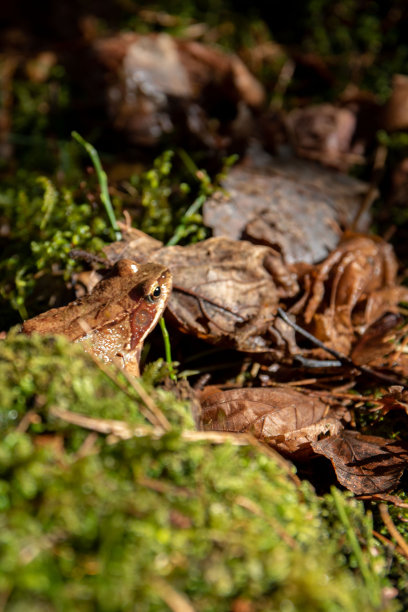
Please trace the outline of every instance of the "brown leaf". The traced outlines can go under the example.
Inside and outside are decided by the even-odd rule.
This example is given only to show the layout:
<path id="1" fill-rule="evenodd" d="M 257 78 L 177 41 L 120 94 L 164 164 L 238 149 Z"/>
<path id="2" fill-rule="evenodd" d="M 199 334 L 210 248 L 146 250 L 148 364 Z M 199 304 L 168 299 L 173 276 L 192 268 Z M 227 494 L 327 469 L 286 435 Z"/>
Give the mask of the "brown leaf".
<path id="1" fill-rule="evenodd" d="M 380 398 L 377 401 L 380 406 L 383 413 L 385 414 L 391 410 L 403 410 L 408 416 L 408 393 L 403 386 L 393 385 L 388 389 L 388 393 L 384 395 Z"/>
<path id="2" fill-rule="evenodd" d="M 356 335 L 364 333 L 367 327 L 386 312 L 396 312 L 400 301 L 408 299 L 408 289 L 396 284 L 397 262 L 391 245 L 375 237 L 350 234 L 346 234 L 340 245 L 322 263 L 306 272 L 302 281 L 308 296 L 305 306 L 305 295 L 301 300 L 298 308 L 294 305 L 292 312 L 301 312 L 304 323 L 309 331 L 331 348 L 347 355 L 356 339 Z"/>
<path id="3" fill-rule="evenodd" d="M 380 437 L 363 435 L 357 432 L 344 431 L 339 434 L 312 443 L 313 450 L 331 460 L 340 484 L 358 495 L 376 494 L 386 492 L 396 487 L 408 460 L 408 444 L 385 439 Z"/>
<path id="4" fill-rule="evenodd" d="M 310 445 L 321 435 L 328 432 L 335 434 L 343 428 L 340 419 L 347 411 L 337 403 L 333 407 L 326 401 L 305 391 L 302 392 L 283 386 L 270 388 L 250 388 L 204 393 L 201 398 L 202 410 L 202 423 L 205 430 L 249 432 L 258 438 L 267 442 L 285 454 L 303 454 L 310 450 Z"/>
<path id="5" fill-rule="evenodd" d="M 396 328 L 401 325 L 403 318 L 400 314 L 387 312 L 368 327 L 364 333 L 359 339 L 352 351 L 351 356 L 354 363 L 378 368 L 385 367 L 387 363 L 387 358 L 391 353 L 395 353 L 395 347 L 393 341 L 395 338 Z"/>
<path id="6" fill-rule="evenodd" d="M 367 188 L 364 183 L 337 174 L 324 168 L 316 169 L 314 164 L 292 160 L 286 164 L 270 158 L 267 164 L 256 167 L 256 157 L 246 160 L 247 166 L 238 166 L 231 170 L 222 183 L 225 192 L 216 194 L 204 204 L 204 224 L 212 228 L 215 236 L 227 236 L 234 239 L 245 238 L 255 243 L 268 245 L 279 251 L 286 263 L 300 262 L 315 263 L 321 261 L 339 242 L 342 228 L 351 223 L 357 214 L 361 200 L 361 195 Z"/>

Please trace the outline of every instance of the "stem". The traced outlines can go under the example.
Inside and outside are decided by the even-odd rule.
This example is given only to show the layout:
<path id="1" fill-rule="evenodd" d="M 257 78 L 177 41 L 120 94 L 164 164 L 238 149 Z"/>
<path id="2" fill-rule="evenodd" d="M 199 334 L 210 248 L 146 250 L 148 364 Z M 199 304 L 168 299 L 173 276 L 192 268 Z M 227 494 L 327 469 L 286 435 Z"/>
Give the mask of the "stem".
<path id="1" fill-rule="evenodd" d="M 348 516 L 345 503 L 343 498 L 339 491 L 334 487 L 332 487 L 331 491 L 339 518 L 344 527 L 349 544 L 352 550 L 363 578 L 366 584 L 371 601 L 372 604 L 377 607 L 380 603 L 377 576 L 376 577 L 367 564 L 361 548 Z"/>
<path id="2" fill-rule="evenodd" d="M 163 338 L 165 350 L 165 355 L 167 366 L 168 364 L 170 378 L 174 381 L 178 380 L 177 379 L 172 363 L 171 348 L 169 335 L 166 327 L 165 322 L 163 317 L 161 317 L 159 322 Z"/>
<path id="3" fill-rule="evenodd" d="M 207 196 L 201 195 L 192 203 L 183 216 L 181 222 L 177 227 L 171 239 L 167 242 L 166 246 L 172 246 L 178 244 L 179 240 L 184 237 L 184 231 L 186 227 L 186 223 L 190 217 L 197 213 L 205 201 Z"/>
<path id="4" fill-rule="evenodd" d="M 96 171 L 101 191 L 101 200 L 104 205 L 106 211 L 111 225 L 115 232 L 116 240 L 121 240 L 122 236 L 117 224 L 117 221 L 114 212 L 108 189 L 108 181 L 106 173 L 102 167 L 99 156 L 95 148 L 89 142 L 85 141 L 81 135 L 78 132 L 74 131 L 70 134 L 79 144 L 83 146 L 91 158 L 93 164 Z"/>

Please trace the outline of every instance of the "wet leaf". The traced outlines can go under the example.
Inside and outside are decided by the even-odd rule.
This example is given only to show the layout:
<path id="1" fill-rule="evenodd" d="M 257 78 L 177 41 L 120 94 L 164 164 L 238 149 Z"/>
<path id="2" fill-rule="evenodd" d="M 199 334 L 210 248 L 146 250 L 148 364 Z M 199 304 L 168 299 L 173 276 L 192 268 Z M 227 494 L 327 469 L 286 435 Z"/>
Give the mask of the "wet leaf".
<path id="1" fill-rule="evenodd" d="M 340 418 L 347 415 L 346 409 L 338 403 L 326 401 L 305 391 L 301 392 L 284 386 L 269 388 L 250 388 L 211 392 L 204 392 L 201 399 L 202 409 L 202 422 L 204 429 L 241 432 L 249 432 L 258 438 L 267 442 L 282 452 L 288 454 L 299 453 L 304 454 L 310 450 L 310 445 L 325 433 L 335 434 L 343 428 Z"/>
<path id="2" fill-rule="evenodd" d="M 379 437 L 363 435 L 357 432 L 344 431 L 339 434 L 312 443 L 313 450 L 331 460 L 340 484 L 358 495 L 376 494 L 386 492 L 397 486 L 404 469 L 407 465 L 408 459 L 408 444 Z"/>

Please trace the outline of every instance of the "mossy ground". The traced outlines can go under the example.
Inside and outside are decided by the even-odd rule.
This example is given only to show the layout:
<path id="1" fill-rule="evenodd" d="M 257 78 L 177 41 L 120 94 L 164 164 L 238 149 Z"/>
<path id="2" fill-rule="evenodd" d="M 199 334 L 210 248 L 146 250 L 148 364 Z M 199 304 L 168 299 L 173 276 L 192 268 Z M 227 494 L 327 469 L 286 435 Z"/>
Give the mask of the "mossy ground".
<path id="1" fill-rule="evenodd" d="M 373 541 L 371 519 L 362 504 L 341 493 L 318 498 L 306 482 L 299 489 L 274 459 L 257 448 L 184 441 L 181 431 L 194 428 L 188 405 L 159 389 L 147 388 L 174 427 L 158 440 L 149 435 L 124 441 L 95 434 L 52 416 L 55 408 L 146 426 L 136 392 L 118 372 L 111 381 L 79 348 L 58 339 L 27 338 L 12 333 L 0 346 L 0 603 L 0 609 L 17 611 L 164 610 L 176 606 L 177 594 L 185 594 L 196 611 L 393 610 L 399 606 L 383 597 L 389 584 L 398 587 L 402 610 L 407 608 L 406 560 Z M 67 256 L 72 247 L 97 251 L 114 237 L 98 199 L 96 178 L 85 174 L 78 146 L 70 139 L 70 131 L 83 128 L 72 108 L 73 86 L 63 66 L 56 64 L 42 82 L 32 82 L 20 73 L 12 82 L 12 143 L 16 157 L 1 163 L 0 209 L 3 255 L 0 286 L 0 314 L 4 328 L 51 305 L 41 280 L 68 281 L 77 264 Z M 286 45 L 272 62 L 253 62 L 251 68 L 266 83 L 272 99 L 282 95 L 273 91 L 283 65 L 295 48 L 323 57 L 333 76 L 332 83 L 312 77 L 299 67 L 280 102 L 287 108 L 314 101 L 335 100 L 348 84 L 371 91 L 383 102 L 391 92 L 391 76 L 406 69 L 405 19 L 400 0 L 379 3 L 357 0 L 335 3 L 326 0 L 290 1 L 279 7 L 257 3 L 250 7 L 219 0 L 203 3 L 180 0 L 171 7 L 178 19 L 169 32 L 181 36 L 192 23 L 205 23 L 208 40 L 250 58 L 252 48 L 271 42 Z M 166 241 L 174 237 L 197 241 L 205 236 L 198 207 L 186 223 L 182 214 L 211 188 L 212 177 L 198 184 L 194 171 L 176 177 L 167 152 L 145 174 L 128 178 L 139 205 L 138 226 Z M 95 25 L 101 29 L 162 30 L 161 25 L 145 23 L 138 13 L 115 0 L 95 4 Z M 390 164 L 406 155 L 406 134 L 378 138 L 391 151 Z M 389 509 L 400 532 L 407 538 L 405 509 Z M 48 13 L 60 4 L 36 8 L 41 32 L 47 32 Z M 114 201 L 117 213 L 130 203 L 117 191 Z M 406 224 L 406 211 L 395 211 L 395 224 Z M 106 5 L 113 7 L 114 19 L 103 21 Z M 83 135 L 94 143 L 102 127 Z M 362 556 L 358 556 L 350 534 L 355 533 Z M 347 525 L 339 514 L 339 504 L 352 525 Z M 54 19 L 51 40 L 62 22 Z M 389 537 L 379 518 L 376 528 Z M 168 5 L 158 2 L 155 6 L 168 12 Z"/>
<path id="2" fill-rule="evenodd" d="M 365 514 L 362 504 L 340 493 L 341 504 L 358 539 L 364 564 L 357 562 L 348 538 L 348 527 L 339 517 L 334 497 L 317 498 L 309 484 L 295 485 L 290 474 L 272 456 L 256 447 L 183 440 L 182 430 L 194 428 L 188 404 L 177 400 L 170 393 L 148 387 L 149 393 L 174 427 L 158 439 L 148 435 L 121 441 L 113 436 L 99 435 L 66 423 L 52 414 L 56 408 L 148 426 L 140 411 L 140 400 L 121 374 L 113 371 L 114 383 L 78 346 L 70 345 L 61 338 L 27 338 L 14 332 L 0 346 L 2 440 L 0 446 L 0 591 L 4 610 L 94 611 L 167 610 L 176 595 L 188 598 L 195 611 L 226 611 L 245 604 L 252 610 L 342 611 L 347 610 L 398 610 L 398 605 L 385 601 L 387 559 L 378 542 L 374 543 L 370 516 Z"/>

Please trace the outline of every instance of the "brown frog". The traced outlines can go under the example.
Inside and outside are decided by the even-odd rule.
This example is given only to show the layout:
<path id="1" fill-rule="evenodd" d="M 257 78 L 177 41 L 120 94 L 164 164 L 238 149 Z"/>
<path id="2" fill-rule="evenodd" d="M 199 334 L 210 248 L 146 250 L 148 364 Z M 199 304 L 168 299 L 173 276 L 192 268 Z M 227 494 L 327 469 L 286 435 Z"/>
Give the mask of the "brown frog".
<path id="1" fill-rule="evenodd" d="M 90 294 L 63 307 L 50 310 L 24 322 L 22 328 L 23 333 L 62 334 L 72 341 L 84 342 L 84 348 L 106 362 L 119 360 L 123 368 L 132 374 L 139 376 L 139 361 L 144 339 L 155 326 L 164 310 L 170 294 L 172 285 L 171 272 L 165 267 L 157 263 L 137 264 L 133 260 L 123 259 L 116 263 L 109 278 L 100 281 Z"/>

